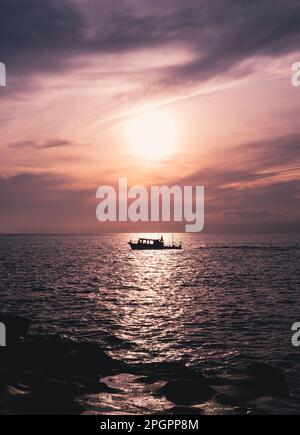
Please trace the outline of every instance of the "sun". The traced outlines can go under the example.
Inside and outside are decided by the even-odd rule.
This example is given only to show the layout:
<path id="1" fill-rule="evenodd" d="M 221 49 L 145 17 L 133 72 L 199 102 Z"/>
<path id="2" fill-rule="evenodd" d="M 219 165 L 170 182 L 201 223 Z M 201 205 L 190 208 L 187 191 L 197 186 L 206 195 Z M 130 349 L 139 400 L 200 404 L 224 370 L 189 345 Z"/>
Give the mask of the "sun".
<path id="1" fill-rule="evenodd" d="M 174 120 L 167 111 L 160 110 L 146 112 L 132 119 L 126 124 L 127 136 L 130 149 L 130 153 L 143 159 L 150 160 L 162 160 L 175 153 L 175 149 L 177 137 L 177 128 Z"/>

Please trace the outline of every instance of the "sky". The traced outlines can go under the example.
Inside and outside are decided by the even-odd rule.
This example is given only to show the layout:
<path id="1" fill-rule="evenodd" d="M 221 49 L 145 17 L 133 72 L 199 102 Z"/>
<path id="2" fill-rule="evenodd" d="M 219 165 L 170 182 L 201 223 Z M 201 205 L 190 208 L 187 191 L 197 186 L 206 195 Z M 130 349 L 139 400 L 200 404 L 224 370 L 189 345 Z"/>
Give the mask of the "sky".
<path id="1" fill-rule="evenodd" d="M 205 232 L 300 232 L 300 164 L 300 89 L 292 86 L 292 65 L 300 60 L 300 4 L 298 0 L 281 1 L 277 0 L 219 0 L 214 2 L 203 0 L 0 0 L 0 61 L 5 63 L 7 71 L 7 86 L 0 89 L 0 233 L 89 233 L 111 231 L 181 231 L 183 227 L 177 224 L 102 224 L 96 220 L 96 191 L 100 185 L 116 185 L 120 177 L 127 177 L 129 185 L 197 185 L 205 187 Z"/>

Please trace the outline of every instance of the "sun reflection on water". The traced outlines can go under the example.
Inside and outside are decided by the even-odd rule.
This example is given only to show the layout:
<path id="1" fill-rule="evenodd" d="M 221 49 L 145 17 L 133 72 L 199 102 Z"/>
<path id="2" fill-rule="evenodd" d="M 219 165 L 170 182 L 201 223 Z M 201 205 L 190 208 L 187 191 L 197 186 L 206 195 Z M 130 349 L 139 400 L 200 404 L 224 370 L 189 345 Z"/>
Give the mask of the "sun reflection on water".
<path id="1" fill-rule="evenodd" d="M 126 358 L 130 359 L 134 357 L 136 360 L 137 352 L 141 357 L 150 352 L 156 360 L 163 360 L 167 351 L 170 357 L 170 345 L 184 335 L 184 322 L 186 306 L 189 302 L 190 297 L 183 289 L 179 289 L 181 282 L 174 278 L 178 275 L 178 271 L 183 265 L 182 251 L 133 251 L 129 249 L 119 260 L 117 267 L 120 284 L 114 291 L 114 301 L 108 301 L 108 309 L 112 311 L 113 316 L 116 327 L 115 334 L 118 339 L 130 344 L 128 348 Z M 147 237 L 161 237 L 155 234 Z M 101 296 L 101 306 L 103 306 L 103 300 Z M 165 236 L 166 242 L 169 237 Z"/>

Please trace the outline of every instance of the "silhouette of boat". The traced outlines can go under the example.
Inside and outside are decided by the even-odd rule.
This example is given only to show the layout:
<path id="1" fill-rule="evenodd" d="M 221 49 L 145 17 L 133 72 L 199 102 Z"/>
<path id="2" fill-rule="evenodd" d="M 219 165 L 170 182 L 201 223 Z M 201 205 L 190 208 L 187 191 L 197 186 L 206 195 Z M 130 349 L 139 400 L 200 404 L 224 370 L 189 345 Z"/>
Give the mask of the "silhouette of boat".
<path id="1" fill-rule="evenodd" d="M 176 243 L 174 242 L 167 244 L 164 241 L 163 236 L 159 239 L 140 238 L 136 241 L 129 240 L 129 246 L 130 244 L 132 250 L 177 250 L 182 249 L 182 243 Z"/>

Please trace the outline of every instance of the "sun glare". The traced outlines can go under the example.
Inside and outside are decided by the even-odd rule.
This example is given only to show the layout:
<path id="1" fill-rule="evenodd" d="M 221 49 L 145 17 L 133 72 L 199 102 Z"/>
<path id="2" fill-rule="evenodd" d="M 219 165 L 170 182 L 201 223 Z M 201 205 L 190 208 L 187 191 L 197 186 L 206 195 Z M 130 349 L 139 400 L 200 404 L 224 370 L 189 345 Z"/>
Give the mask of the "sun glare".
<path id="1" fill-rule="evenodd" d="M 147 112 L 129 121 L 126 126 L 128 139 L 131 153 L 144 159 L 151 160 L 162 160 L 175 152 L 176 141 L 177 137 L 177 129 L 174 120 L 168 113 L 162 110 L 157 110 L 155 111 Z"/>

